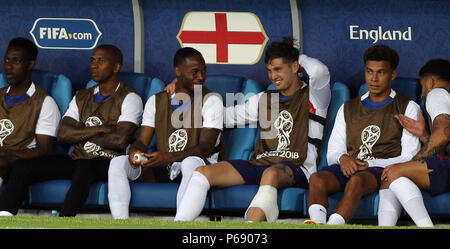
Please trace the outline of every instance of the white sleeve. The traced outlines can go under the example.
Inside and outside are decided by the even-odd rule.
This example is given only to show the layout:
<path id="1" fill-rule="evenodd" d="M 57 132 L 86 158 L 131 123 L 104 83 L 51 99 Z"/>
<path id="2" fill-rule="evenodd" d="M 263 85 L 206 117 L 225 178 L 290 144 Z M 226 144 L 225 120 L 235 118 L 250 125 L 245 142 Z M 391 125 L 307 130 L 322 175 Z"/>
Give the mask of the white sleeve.
<path id="1" fill-rule="evenodd" d="M 44 100 L 41 109 L 38 120 L 36 125 L 35 134 L 46 135 L 56 137 L 59 124 L 61 117 L 60 111 L 55 101 L 51 96 L 47 96 Z"/>
<path id="2" fill-rule="evenodd" d="M 76 97 L 75 95 L 72 99 L 66 112 L 63 116 L 64 117 L 70 117 L 77 121 L 78 122 L 80 121 L 79 116 L 79 112 L 78 107 L 76 103 Z"/>
<path id="3" fill-rule="evenodd" d="M 214 128 L 222 130 L 223 128 L 223 102 L 221 98 L 220 99 L 216 94 L 209 96 L 203 104 L 202 111 L 203 122 L 202 126 L 205 128 Z"/>
<path id="4" fill-rule="evenodd" d="M 444 89 L 438 88 L 434 89 L 428 93 L 426 100 L 426 109 L 433 123 L 436 117 L 441 114 L 446 114 L 450 115 L 450 94 Z"/>
<path id="5" fill-rule="evenodd" d="M 346 125 L 344 115 L 344 104 L 342 104 L 337 113 L 335 121 L 330 138 L 328 143 L 327 158 L 328 165 L 339 164 L 339 160 L 342 155 L 347 153 L 346 130 Z"/>
<path id="6" fill-rule="evenodd" d="M 403 129 L 401 141 L 401 145 L 402 149 L 400 156 L 394 157 L 395 158 L 379 159 L 367 160 L 369 167 L 381 167 L 385 168 L 387 166 L 398 163 L 409 161 L 419 152 L 421 146 L 420 141 L 418 137 L 412 134 L 405 129 Z M 414 101 L 410 101 L 405 111 L 404 115 L 411 118 L 415 120 L 419 120 L 420 106 L 416 103 Z"/>
<path id="7" fill-rule="evenodd" d="M 140 125 L 144 126 L 155 127 L 155 115 L 156 111 L 155 102 L 155 95 L 152 95 L 147 101 L 145 105 L 142 122 L 142 124 Z"/>
<path id="8" fill-rule="evenodd" d="M 258 107 L 260 98 L 264 92 L 261 92 L 257 94 L 250 97 L 247 102 L 237 105 L 224 108 L 224 121 L 225 127 L 230 128 L 234 127 L 235 124 L 238 127 L 243 127 L 245 124 L 250 123 L 256 127 L 258 120 Z"/>
<path id="9" fill-rule="evenodd" d="M 141 100 L 140 96 L 133 92 L 127 94 L 122 103 L 121 110 L 121 114 L 119 117 L 117 122 L 131 122 L 139 126 L 140 123 L 142 118 L 143 108 L 142 100 Z"/>
<path id="10" fill-rule="evenodd" d="M 330 74 L 327 66 L 320 61 L 314 58 L 309 57 L 305 54 L 299 55 L 299 61 L 300 65 L 304 68 L 309 77 L 309 82 L 310 100 L 313 105 L 316 109 L 327 109 L 330 102 L 331 97 L 330 82 Z"/>

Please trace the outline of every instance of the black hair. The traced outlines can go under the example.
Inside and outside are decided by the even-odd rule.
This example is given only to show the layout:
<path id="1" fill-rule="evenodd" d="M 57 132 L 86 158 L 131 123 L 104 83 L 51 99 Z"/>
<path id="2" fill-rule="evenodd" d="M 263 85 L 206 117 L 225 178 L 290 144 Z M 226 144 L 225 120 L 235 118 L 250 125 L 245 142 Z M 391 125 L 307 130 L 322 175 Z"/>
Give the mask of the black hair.
<path id="1" fill-rule="evenodd" d="M 96 49 L 102 49 L 107 50 L 110 54 L 114 63 L 122 65 L 123 63 L 123 55 L 120 49 L 114 45 L 108 44 L 101 44 L 103 45 L 99 45 Z"/>
<path id="2" fill-rule="evenodd" d="M 179 66 L 184 63 L 186 58 L 194 56 L 200 56 L 203 60 L 203 57 L 201 53 L 197 50 L 191 47 L 186 47 L 179 49 L 175 54 L 173 63 L 174 67 L 175 67 Z"/>
<path id="3" fill-rule="evenodd" d="M 396 51 L 393 49 L 385 45 L 376 45 L 368 48 L 364 53 L 363 58 L 365 64 L 368 60 L 379 61 L 388 61 L 392 70 L 396 69 L 399 63 L 399 57 Z"/>
<path id="4" fill-rule="evenodd" d="M 419 76 L 420 78 L 432 75 L 436 77 L 440 80 L 450 83 L 450 61 L 442 59 L 434 59 L 430 60 L 421 68 L 419 72 Z"/>
<path id="5" fill-rule="evenodd" d="M 14 48 L 19 48 L 24 50 L 25 52 L 25 56 L 31 61 L 35 61 L 37 57 L 38 53 L 38 49 L 36 45 L 30 40 L 26 38 L 22 37 L 19 37 L 15 38 L 10 41 L 7 49 Z"/>
<path id="6" fill-rule="evenodd" d="M 282 58 L 284 64 L 285 63 L 292 63 L 295 61 L 297 61 L 300 53 L 298 49 L 294 47 L 294 39 L 291 37 L 283 37 L 283 41 L 279 42 L 276 41 L 271 43 L 267 48 L 266 52 L 265 53 L 265 63 L 268 64 L 274 59 L 278 58 Z"/>

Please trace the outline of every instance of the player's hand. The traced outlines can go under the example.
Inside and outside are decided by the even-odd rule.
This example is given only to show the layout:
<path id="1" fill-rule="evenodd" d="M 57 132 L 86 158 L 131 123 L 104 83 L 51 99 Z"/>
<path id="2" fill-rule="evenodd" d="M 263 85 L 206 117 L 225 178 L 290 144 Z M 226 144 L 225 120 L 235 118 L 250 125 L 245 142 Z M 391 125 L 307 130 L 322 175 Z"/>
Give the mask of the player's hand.
<path id="1" fill-rule="evenodd" d="M 176 85 L 177 79 L 176 77 L 171 83 L 166 86 L 164 90 L 169 94 L 174 94 L 176 89 Z"/>
<path id="2" fill-rule="evenodd" d="M 139 154 L 143 155 L 145 153 L 141 153 L 143 152 L 136 150 L 132 150 L 134 151 L 130 151 L 129 156 L 129 161 L 132 168 L 138 168 L 141 164 L 140 162 L 136 162 L 135 157 L 134 159 L 135 154 Z"/>
<path id="3" fill-rule="evenodd" d="M 165 166 L 171 163 L 171 156 L 169 152 L 154 152 L 149 154 L 145 153 L 144 154 L 148 159 L 149 160 L 145 162 L 141 165 L 144 167 L 152 167 Z"/>
<path id="4" fill-rule="evenodd" d="M 426 129 L 426 125 L 424 117 L 422 111 L 420 111 L 419 118 L 419 120 L 415 120 L 406 116 L 402 114 L 399 114 L 394 116 L 399 122 L 402 126 L 404 128 L 411 133 L 416 136 L 420 138 L 420 140 L 424 143 L 428 141 L 423 141 L 428 137 L 428 133 Z"/>
<path id="5" fill-rule="evenodd" d="M 358 171 L 362 171 L 367 169 L 369 166 L 368 162 L 367 161 L 363 161 L 358 159 L 355 159 L 355 163 L 356 163 L 358 167 Z"/>
<path id="6" fill-rule="evenodd" d="M 359 167 L 357 163 L 356 164 L 356 159 L 346 154 L 345 154 L 341 156 L 339 160 L 341 170 L 345 177 L 349 178 L 351 176 L 357 172 Z"/>

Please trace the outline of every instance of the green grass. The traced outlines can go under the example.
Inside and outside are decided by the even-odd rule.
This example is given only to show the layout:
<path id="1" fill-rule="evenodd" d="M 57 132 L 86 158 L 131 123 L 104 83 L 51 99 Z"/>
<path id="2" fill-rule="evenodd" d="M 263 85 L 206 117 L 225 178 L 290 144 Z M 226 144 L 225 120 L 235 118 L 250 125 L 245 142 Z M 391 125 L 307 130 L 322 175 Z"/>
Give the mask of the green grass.
<path id="1" fill-rule="evenodd" d="M 324 225 L 305 225 L 301 223 L 284 223 L 280 222 L 274 223 L 269 223 L 265 222 L 259 223 L 227 222 L 213 222 L 207 221 L 185 222 L 177 222 L 164 220 L 150 219 L 141 219 L 133 218 L 126 220 L 115 220 L 108 218 L 69 218 L 53 217 L 31 216 L 15 216 L 13 217 L 0 217 L 0 229 L 386 229 L 378 226 L 360 225 L 328 226 Z M 389 229 L 417 229 L 417 227 L 411 226 L 399 227 L 389 227 Z M 450 226 L 440 226 L 433 229 L 450 229 Z"/>

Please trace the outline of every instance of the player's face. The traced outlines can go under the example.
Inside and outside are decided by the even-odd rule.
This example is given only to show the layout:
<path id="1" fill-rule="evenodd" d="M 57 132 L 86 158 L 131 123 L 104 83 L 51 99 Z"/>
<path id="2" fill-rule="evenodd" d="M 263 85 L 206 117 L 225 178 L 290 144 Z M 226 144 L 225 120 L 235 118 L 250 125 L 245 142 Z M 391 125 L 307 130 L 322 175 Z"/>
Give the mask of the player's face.
<path id="1" fill-rule="evenodd" d="M 119 72 L 120 64 L 113 63 L 112 57 L 107 50 L 101 49 L 95 49 L 90 59 L 90 66 L 92 77 L 92 79 L 100 84 L 105 82 L 112 77 L 115 73 Z"/>
<path id="2" fill-rule="evenodd" d="M 296 61 L 292 63 L 284 63 L 282 58 L 275 58 L 270 61 L 266 66 L 268 72 L 268 76 L 277 89 L 283 94 L 289 95 L 291 89 L 296 87 L 294 83 L 298 81 L 298 77 L 297 73 L 299 69 L 299 63 Z"/>
<path id="3" fill-rule="evenodd" d="M 367 60 L 365 68 L 365 77 L 366 83 L 370 92 L 370 96 L 372 100 L 378 101 L 382 101 L 388 97 L 390 93 L 391 89 L 391 83 L 393 79 L 395 79 L 397 72 L 396 70 L 392 70 L 388 61 L 377 61 Z"/>
<path id="4" fill-rule="evenodd" d="M 4 59 L 4 72 L 6 80 L 8 84 L 14 86 L 19 84 L 25 81 L 28 75 L 32 69 L 35 61 L 29 61 L 25 55 L 25 53 L 22 49 L 16 48 L 11 48 L 7 50 Z"/>
<path id="5" fill-rule="evenodd" d="M 175 69 L 179 78 L 181 88 L 182 87 L 189 90 L 193 90 L 194 85 L 203 85 L 206 79 L 206 67 L 204 59 L 200 56 L 192 56 L 186 58 L 184 63 Z"/>

